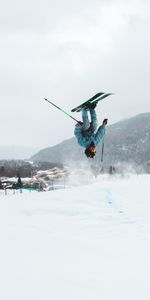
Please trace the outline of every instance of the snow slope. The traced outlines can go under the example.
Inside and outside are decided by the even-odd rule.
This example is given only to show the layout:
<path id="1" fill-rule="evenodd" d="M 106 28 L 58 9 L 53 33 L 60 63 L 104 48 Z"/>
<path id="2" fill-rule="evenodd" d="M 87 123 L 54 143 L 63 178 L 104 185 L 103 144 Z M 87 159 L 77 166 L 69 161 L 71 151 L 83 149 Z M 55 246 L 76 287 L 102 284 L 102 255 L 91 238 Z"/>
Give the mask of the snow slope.
<path id="1" fill-rule="evenodd" d="M 149 282 L 150 272 L 150 203 L 149 190 L 150 176 L 132 176 L 128 178 L 99 178 L 92 184 L 61 190 L 45 192 L 25 192 L 14 195 L 0 195 L 0 299 L 5 300 L 44 300 L 57 300 L 61 299 L 68 300 L 111 300 L 150 299 L 150 286 Z"/>

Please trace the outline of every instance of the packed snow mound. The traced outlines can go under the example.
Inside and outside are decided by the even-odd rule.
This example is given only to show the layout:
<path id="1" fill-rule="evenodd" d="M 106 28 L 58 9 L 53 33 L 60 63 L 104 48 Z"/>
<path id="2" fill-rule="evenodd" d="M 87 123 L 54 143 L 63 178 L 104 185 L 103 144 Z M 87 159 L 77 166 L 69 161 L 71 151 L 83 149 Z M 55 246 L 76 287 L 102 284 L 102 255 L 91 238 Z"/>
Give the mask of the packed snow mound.
<path id="1" fill-rule="evenodd" d="M 119 178 L 115 176 L 102 176 L 92 183 L 87 185 L 46 192 L 26 192 L 4 195 L 0 190 L 0 238 L 1 242 L 0 251 L 0 278 L 1 284 L 0 299 L 31 300 L 47 300 L 51 299 L 80 300 L 117 300 L 124 299 L 149 300 L 150 296 L 149 278 L 150 274 L 150 258 L 149 254 L 150 244 L 150 213 L 149 188 L 150 176 L 137 176 L 133 175 L 126 178 Z"/>

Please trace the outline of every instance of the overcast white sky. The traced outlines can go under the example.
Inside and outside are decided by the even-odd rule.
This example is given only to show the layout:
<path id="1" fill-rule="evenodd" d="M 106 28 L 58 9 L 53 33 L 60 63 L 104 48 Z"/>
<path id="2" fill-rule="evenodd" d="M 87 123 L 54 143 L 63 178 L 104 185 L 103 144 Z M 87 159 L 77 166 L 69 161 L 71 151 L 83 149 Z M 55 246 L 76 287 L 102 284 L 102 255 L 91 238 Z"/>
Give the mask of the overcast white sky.
<path id="1" fill-rule="evenodd" d="M 115 96 L 110 97 L 99 104 L 97 109 L 99 124 L 105 116 L 109 118 L 109 125 L 122 119 L 130 117 L 140 113 L 150 111 L 149 94 L 150 62 L 150 0 L 91 0 L 78 0 L 74 1 L 68 0 L 44 0 L 40 1 L 34 0 L 23 1 L 19 0 L 6 0 L 1 4 L 0 15 L 0 108 L 1 145 L 15 145 L 45 148 L 56 144 L 73 136 L 74 122 L 59 111 L 44 102 L 43 97 L 47 97 L 68 112 L 74 107 L 98 92 L 114 92 Z M 74 117 L 80 119 L 80 114 L 74 113 Z"/>

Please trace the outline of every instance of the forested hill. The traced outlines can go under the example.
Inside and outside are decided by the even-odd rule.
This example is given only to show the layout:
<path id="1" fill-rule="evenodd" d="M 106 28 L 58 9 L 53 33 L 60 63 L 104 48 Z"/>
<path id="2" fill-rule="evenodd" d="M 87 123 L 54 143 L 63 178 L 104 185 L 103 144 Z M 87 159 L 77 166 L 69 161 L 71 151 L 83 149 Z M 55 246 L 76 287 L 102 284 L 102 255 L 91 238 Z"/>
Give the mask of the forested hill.
<path id="1" fill-rule="evenodd" d="M 104 159 L 105 164 L 115 164 L 121 162 L 134 163 L 143 166 L 148 166 L 150 163 L 150 113 L 143 113 L 128 119 L 123 120 L 107 127 L 106 132 L 105 144 Z M 76 161 L 85 160 L 84 150 L 78 145 L 75 138 L 71 138 L 57 145 L 42 150 L 35 154 L 31 159 L 33 160 L 55 162 L 64 163 L 72 161 Z M 101 146 L 98 147 L 97 156 L 95 161 L 100 159 L 101 151 Z"/>

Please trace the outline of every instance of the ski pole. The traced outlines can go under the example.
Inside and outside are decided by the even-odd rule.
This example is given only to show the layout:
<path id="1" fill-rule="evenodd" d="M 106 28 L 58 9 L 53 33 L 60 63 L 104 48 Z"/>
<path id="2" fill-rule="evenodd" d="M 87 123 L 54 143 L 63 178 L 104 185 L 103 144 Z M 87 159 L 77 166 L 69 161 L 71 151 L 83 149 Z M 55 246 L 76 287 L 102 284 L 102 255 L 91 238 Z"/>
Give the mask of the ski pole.
<path id="1" fill-rule="evenodd" d="M 58 109 L 65 114 L 78 123 L 79 121 L 65 111 L 56 105 L 52 102 L 46 98 L 43 99 Z"/>
<path id="2" fill-rule="evenodd" d="M 103 162 L 104 154 L 104 148 L 105 138 L 106 132 L 104 131 L 103 141 L 102 145 L 101 156 L 101 162 Z"/>
<path id="3" fill-rule="evenodd" d="M 101 158 L 101 162 L 103 162 L 104 152 L 104 143 L 103 141 L 102 147 Z"/>

